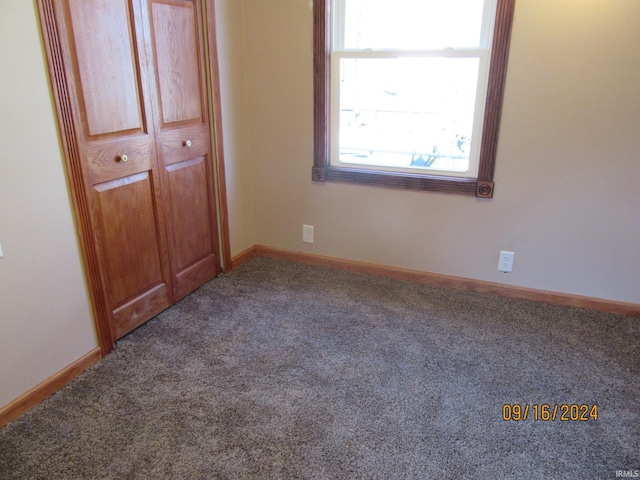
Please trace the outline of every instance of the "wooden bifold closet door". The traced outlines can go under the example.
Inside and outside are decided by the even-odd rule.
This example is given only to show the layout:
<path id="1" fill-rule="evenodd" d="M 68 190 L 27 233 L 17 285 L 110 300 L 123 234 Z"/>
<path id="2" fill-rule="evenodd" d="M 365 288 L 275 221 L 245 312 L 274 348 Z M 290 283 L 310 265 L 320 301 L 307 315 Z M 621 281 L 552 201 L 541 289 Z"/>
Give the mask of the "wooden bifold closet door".
<path id="1" fill-rule="evenodd" d="M 121 337 L 221 272 L 220 267 L 207 87 L 202 4 L 196 0 L 41 0 L 41 15 L 46 33 L 50 67 L 65 144 L 68 168 L 79 220 L 85 227 L 85 250 L 92 259 L 84 263 L 93 271 L 94 299 L 102 310 L 113 340 Z"/>

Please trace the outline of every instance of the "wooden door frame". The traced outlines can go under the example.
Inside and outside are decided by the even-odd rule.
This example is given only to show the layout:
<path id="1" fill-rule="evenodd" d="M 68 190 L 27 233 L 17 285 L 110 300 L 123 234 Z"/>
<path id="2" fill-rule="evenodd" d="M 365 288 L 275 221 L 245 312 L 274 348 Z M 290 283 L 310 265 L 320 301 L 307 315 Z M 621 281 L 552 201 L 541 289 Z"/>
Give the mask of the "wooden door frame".
<path id="1" fill-rule="evenodd" d="M 103 278 L 99 266 L 95 234 L 91 225 L 89 202 L 85 188 L 77 139 L 75 134 L 76 128 L 69 95 L 69 83 L 65 72 L 60 41 L 60 33 L 54 10 L 54 0 L 36 0 L 39 14 L 39 21 L 44 44 L 61 145 L 66 168 L 75 222 L 96 332 L 102 356 L 108 355 L 115 347 L 116 335 L 109 320 L 108 309 L 103 286 Z M 208 107 L 210 112 L 212 143 L 213 164 L 215 175 L 215 193 L 220 245 L 219 258 L 224 272 L 231 269 L 229 222 L 222 138 L 222 114 L 220 93 L 215 20 L 215 0 L 198 0 L 202 5 L 204 28 L 206 35 L 205 41 L 209 87 Z"/>
<path id="2" fill-rule="evenodd" d="M 212 151 L 216 186 L 215 193 L 217 202 L 220 242 L 220 250 L 219 254 L 222 261 L 222 268 L 226 273 L 232 269 L 227 197 L 223 142 L 222 119 L 222 112 L 218 55 L 216 31 L 215 0 L 201 0 L 203 5 L 206 39 L 205 37 L 206 53 L 208 62 L 210 123 L 212 131 Z"/>

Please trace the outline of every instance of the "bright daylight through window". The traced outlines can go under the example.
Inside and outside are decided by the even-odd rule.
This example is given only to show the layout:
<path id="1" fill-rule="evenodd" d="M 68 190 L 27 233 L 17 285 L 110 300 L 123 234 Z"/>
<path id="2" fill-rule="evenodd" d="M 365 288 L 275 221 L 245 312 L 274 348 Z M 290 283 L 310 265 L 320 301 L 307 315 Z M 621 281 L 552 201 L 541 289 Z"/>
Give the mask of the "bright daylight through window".
<path id="1" fill-rule="evenodd" d="M 493 169 L 509 38 L 514 0 L 318 0 L 315 13 L 315 68 L 316 148 L 313 177 L 316 181 L 333 180 L 493 196 Z"/>

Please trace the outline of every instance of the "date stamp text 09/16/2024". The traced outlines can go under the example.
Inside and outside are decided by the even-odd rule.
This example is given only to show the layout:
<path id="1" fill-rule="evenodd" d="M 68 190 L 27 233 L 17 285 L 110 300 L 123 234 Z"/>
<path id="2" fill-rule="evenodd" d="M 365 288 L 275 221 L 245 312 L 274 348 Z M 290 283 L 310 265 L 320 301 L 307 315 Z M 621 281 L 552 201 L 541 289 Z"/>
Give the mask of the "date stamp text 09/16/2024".
<path id="1" fill-rule="evenodd" d="M 598 420 L 598 405 L 578 404 L 504 404 L 502 407 L 502 419 L 505 421 L 526 421 L 529 419 L 536 421 L 544 421 L 585 422 Z"/>

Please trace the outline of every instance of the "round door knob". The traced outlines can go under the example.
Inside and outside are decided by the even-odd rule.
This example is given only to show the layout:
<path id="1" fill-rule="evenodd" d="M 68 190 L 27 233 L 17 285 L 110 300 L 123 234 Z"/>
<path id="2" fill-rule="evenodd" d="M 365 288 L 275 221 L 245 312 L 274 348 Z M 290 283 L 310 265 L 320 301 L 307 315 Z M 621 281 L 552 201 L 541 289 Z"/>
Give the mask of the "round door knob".
<path id="1" fill-rule="evenodd" d="M 120 156 L 120 160 L 123 162 L 127 162 L 128 160 L 128 156 L 125 154 L 124 154 Z"/>
<path id="2" fill-rule="evenodd" d="M 184 146 L 189 147 L 193 146 L 192 145 L 192 142 L 190 140 L 186 140 L 184 143 Z"/>

